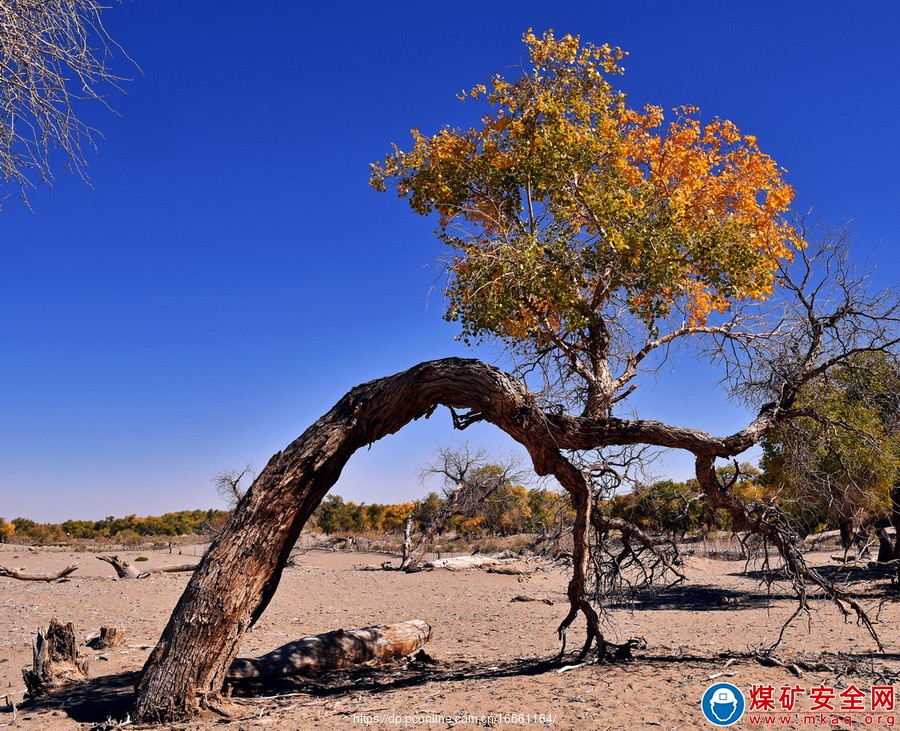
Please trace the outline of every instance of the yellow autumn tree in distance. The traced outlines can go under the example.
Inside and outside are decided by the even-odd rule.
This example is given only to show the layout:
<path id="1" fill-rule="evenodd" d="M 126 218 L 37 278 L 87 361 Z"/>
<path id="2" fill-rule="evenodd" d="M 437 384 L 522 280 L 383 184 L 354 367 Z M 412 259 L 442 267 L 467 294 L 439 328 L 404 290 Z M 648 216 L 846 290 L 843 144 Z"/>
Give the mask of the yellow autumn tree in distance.
<path id="1" fill-rule="evenodd" d="M 449 264 L 447 319 L 460 322 L 464 340 L 495 338 L 537 361 L 551 357 L 567 385 L 567 396 L 581 402 L 588 415 L 601 416 L 629 392 L 642 361 L 657 347 L 681 336 L 710 331 L 710 315 L 726 312 L 734 302 L 766 298 L 773 290 L 776 270 L 804 245 L 801 236 L 784 218 L 794 195 L 776 162 L 730 120 L 702 122 L 697 107 L 679 107 L 670 122 L 656 105 L 633 110 L 611 80 L 624 72 L 620 64 L 626 53 L 618 47 L 586 45 L 570 34 L 558 39 L 549 31 L 539 38 L 530 29 L 524 36 L 528 62 L 514 81 L 498 75 L 462 96 L 489 104 L 480 127 L 464 130 L 444 128 L 430 138 L 414 128 L 412 149 L 395 148 L 382 163 L 372 164 L 372 185 L 383 192 L 391 183 L 418 214 L 439 213 L 438 235 L 453 251 Z"/>

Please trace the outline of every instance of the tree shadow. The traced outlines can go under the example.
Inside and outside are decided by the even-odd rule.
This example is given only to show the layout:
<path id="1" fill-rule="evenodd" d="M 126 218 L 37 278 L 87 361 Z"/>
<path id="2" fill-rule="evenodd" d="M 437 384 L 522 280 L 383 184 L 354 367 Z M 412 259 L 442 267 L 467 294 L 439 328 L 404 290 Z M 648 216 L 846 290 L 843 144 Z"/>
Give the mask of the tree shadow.
<path id="1" fill-rule="evenodd" d="M 86 682 L 60 689 L 43 698 L 26 702 L 21 706 L 21 711 L 61 711 L 66 713 L 71 719 L 80 723 L 100 723 L 109 719 L 124 719 L 128 714 L 134 699 L 134 688 L 139 676 L 139 671 L 131 671 L 91 679 Z"/>
<path id="2" fill-rule="evenodd" d="M 415 661 L 383 664 L 376 666 L 324 673 L 314 679 L 300 676 L 287 676 L 278 678 L 248 679 L 230 685 L 226 690 L 235 699 L 278 696 L 293 693 L 303 693 L 313 697 L 326 697 L 358 692 L 379 693 L 417 686 L 432 682 L 447 682 L 492 679 L 517 676 L 535 676 L 558 670 L 572 659 L 523 658 L 494 664 L 480 664 L 463 661 Z"/>
<path id="3" fill-rule="evenodd" d="M 464 661 L 411 661 L 326 673 L 314 678 L 292 676 L 243 681 L 226 686 L 225 693 L 235 700 L 273 699 L 288 694 L 303 694 L 313 698 L 331 697 L 360 692 L 375 694 L 422 685 L 432 682 L 478 680 L 517 676 L 534 676 L 555 671 L 564 666 L 567 660 L 528 658 L 493 664 L 474 664 Z M 122 720 L 127 717 L 134 701 L 134 687 L 141 673 L 133 671 L 95 678 L 80 684 L 60 689 L 43 698 L 27 701 L 19 707 L 20 713 L 63 712 L 76 722 L 104 729 L 107 720 Z"/>
<path id="4" fill-rule="evenodd" d="M 624 601 L 609 605 L 615 608 L 625 608 L 635 611 L 658 610 L 719 611 L 738 611 L 742 609 L 764 607 L 768 606 L 772 600 L 794 598 L 793 594 L 760 592 L 752 593 L 735 591 L 717 586 L 705 585 L 688 585 L 674 587 L 658 593 L 640 596 L 630 601 Z"/>
<path id="5" fill-rule="evenodd" d="M 501 678 L 537 676 L 557 672 L 575 660 L 570 656 L 563 659 L 521 658 L 489 664 L 464 661 L 427 661 L 414 660 L 326 673 L 314 679 L 295 676 L 242 681 L 226 687 L 226 691 L 234 701 L 252 703 L 258 700 L 280 701 L 284 696 L 306 695 L 312 698 L 340 697 L 357 693 L 378 694 L 440 682 L 490 681 Z M 96 728 L 107 728 L 104 721 L 126 719 L 134 699 L 134 687 L 140 672 L 132 671 L 101 677 L 59 691 L 45 698 L 22 705 L 22 712 L 61 711 L 78 723 L 91 724 Z M 638 672 L 653 667 L 688 664 L 704 667 L 721 667 L 724 655 L 705 656 L 681 653 L 658 655 L 640 653 L 633 659 L 623 663 Z M 870 664 L 874 661 L 900 661 L 900 654 L 861 653 L 850 655 L 832 655 L 836 659 Z M 614 663 L 605 663 L 597 666 L 608 668 Z"/>

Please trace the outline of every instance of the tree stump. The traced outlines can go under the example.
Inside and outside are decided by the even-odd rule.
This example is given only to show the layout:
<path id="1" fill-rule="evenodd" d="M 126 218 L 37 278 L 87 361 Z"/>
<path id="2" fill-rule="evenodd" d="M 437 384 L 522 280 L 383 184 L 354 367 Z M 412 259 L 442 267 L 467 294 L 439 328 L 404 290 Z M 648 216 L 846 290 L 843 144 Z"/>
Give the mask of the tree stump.
<path id="1" fill-rule="evenodd" d="M 62 624 L 53 618 L 45 635 L 40 629 L 33 644 L 33 665 L 31 670 L 22 670 L 29 698 L 41 698 L 54 689 L 81 682 L 87 678 L 88 659 L 78 657 L 73 623 Z"/>
<path id="2" fill-rule="evenodd" d="M 125 640 L 124 631 L 118 627 L 101 627 L 99 636 L 88 641 L 87 645 L 93 649 L 100 650 L 111 649 L 123 645 Z"/>

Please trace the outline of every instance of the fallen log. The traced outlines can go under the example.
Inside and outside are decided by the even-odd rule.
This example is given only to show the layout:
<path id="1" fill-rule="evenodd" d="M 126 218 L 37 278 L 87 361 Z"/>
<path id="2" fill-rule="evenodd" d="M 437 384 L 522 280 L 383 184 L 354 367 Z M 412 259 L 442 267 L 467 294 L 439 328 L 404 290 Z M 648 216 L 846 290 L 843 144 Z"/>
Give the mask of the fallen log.
<path id="1" fill-rule="evenodd" d="M 226 680 L 234 682 L 247 679 L 297 675 L 313 676 L 329 671 L 369 662 L 396 660 L 407 656 L 419 650 L 431 637 L 431 627 L 422 620 L 416 619 L 389 625 L 383 625 L 354 630 L 339 630 L 317 635 L 308 636 L 287 644 L 269 653 L 256 658 L 238 658 L 233 661 L 226 675 Z"/>
<path id="2" fill-rule="evenodd" d="M 191 564 L 183 564 L 162 566 L 149 569 L 146 573 L 163 573 L 186 572 L 193 572 L 197 567 L 199 563 L 195 563 Z"/>
<path id="3" fill-rule="evenodd" d="M 509 600 L 512 602 L 540 602 L 548 605 L 552 605 L 555 603 L 553 601 L 547 598 L 544 598 L 526 595 L 518 595 Z"/>
<path id="4" fill-rule="evenodd" d="M 132 578 L 145 578 L 149 572 L 140 572 L 131 564 L 115 555 L 110 556 L 98 555 L 96 558 L 113 566 L 119 578 L 127 579 Z"/>
<path id="5" fill-rule="evenodd" d="M 182 564 L 167 566 L 156 567 L 142 572 L 138 570 L 124 559 L 120 559 L 116 554 L 112 556 L 97 556 L 96 558 L 112 565 L 116 572 L 118 578 L 127 579 L 141 579 L 146 578 L 153 573 L 185 572 L 194 571 L 198 564 Z"/>
<path id="6" fill-rule="evenodd" d="M 528 566 L 522 561 L 517 561 L 510 564 L 492 565 L 485 569 L 487 573 L 501 574 L 518 576 L 521 578 L 531 578 L 537 569 L 533 566 Z"/>
<path id="7" fill-rule="evenodd" d="M 46 633 L 39 630 L 33 644 L 33 662 L 31 670 L 23 669 L 22 674 L 30 698 L 39 698 L 56 688 L 80 682 L 87 678 L 88 659 L 79 657 L 76 647 L 73 623 L 62 624 L 53 618 Z"/>
<path id="8" fill-rule="evenodd" d="M 7 577 L 23 581 L 35 581 L 50 582 L 59 580 L 75 572 L 78 568 L 78 564 L 73 564 L 55 574 L 32 574 L 21 572 L 21 571 L 0 566 L 0 576 Z"/>
<path id="9" fill-rule="evenodd" d="M 431 568 L 442 568 L 450 570 L 466 570 L 479 568 L 483 568 L 501 563 L 500 560 L 492 557 L 476 555 L 461 556 L 438 559 L 428 562 L 422 565 Z"/>

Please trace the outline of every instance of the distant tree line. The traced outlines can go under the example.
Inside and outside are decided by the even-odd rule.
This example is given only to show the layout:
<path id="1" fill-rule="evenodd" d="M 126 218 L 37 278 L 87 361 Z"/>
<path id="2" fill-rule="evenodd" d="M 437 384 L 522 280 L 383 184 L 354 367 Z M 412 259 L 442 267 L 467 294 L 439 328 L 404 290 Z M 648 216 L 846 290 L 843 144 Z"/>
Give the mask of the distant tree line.
<path id="1" fill-rule="evenodd" d="M 26 518 L 18 517 L 9 522 L 0 517 L 0 542 L 14 537 L 31 539 L 40 542 L 64 542 L 71 539 L 113 539 L 121 541 L 143 537 L 191 535 L 201 535 L 221 527 L 228 518 L 229 513 L 221 509 L 177 511 L 158 516 L 140 517 L 133 515 L 118 518 L 111 516 L 96 521 L 70 520 L 60 523 L 40 523 Z"/>
<path id="2" fill-rule="evenodd" d="M 490 535 L 508 535 L 543 532 L 546 527 L 560 520 L 571 521 L 568 499 L 552 491 L 506 484 L 493 491 L 489 497 L 452 514 L 442 527 L 440 533 L 453 532 L 469 538 Z M 406 518 L 412 518 L 416 531 L 421 532 L 428 528 L 447 501 L 447 497 L 431 491 L 426 497 L 418 501 L 398 504 L 358 504 L 334 494 L 327 496 L 314 513 L 313 518 L 316 527 L 326 534 L 371 532 L 380 533 L 403 533 Z"/>

